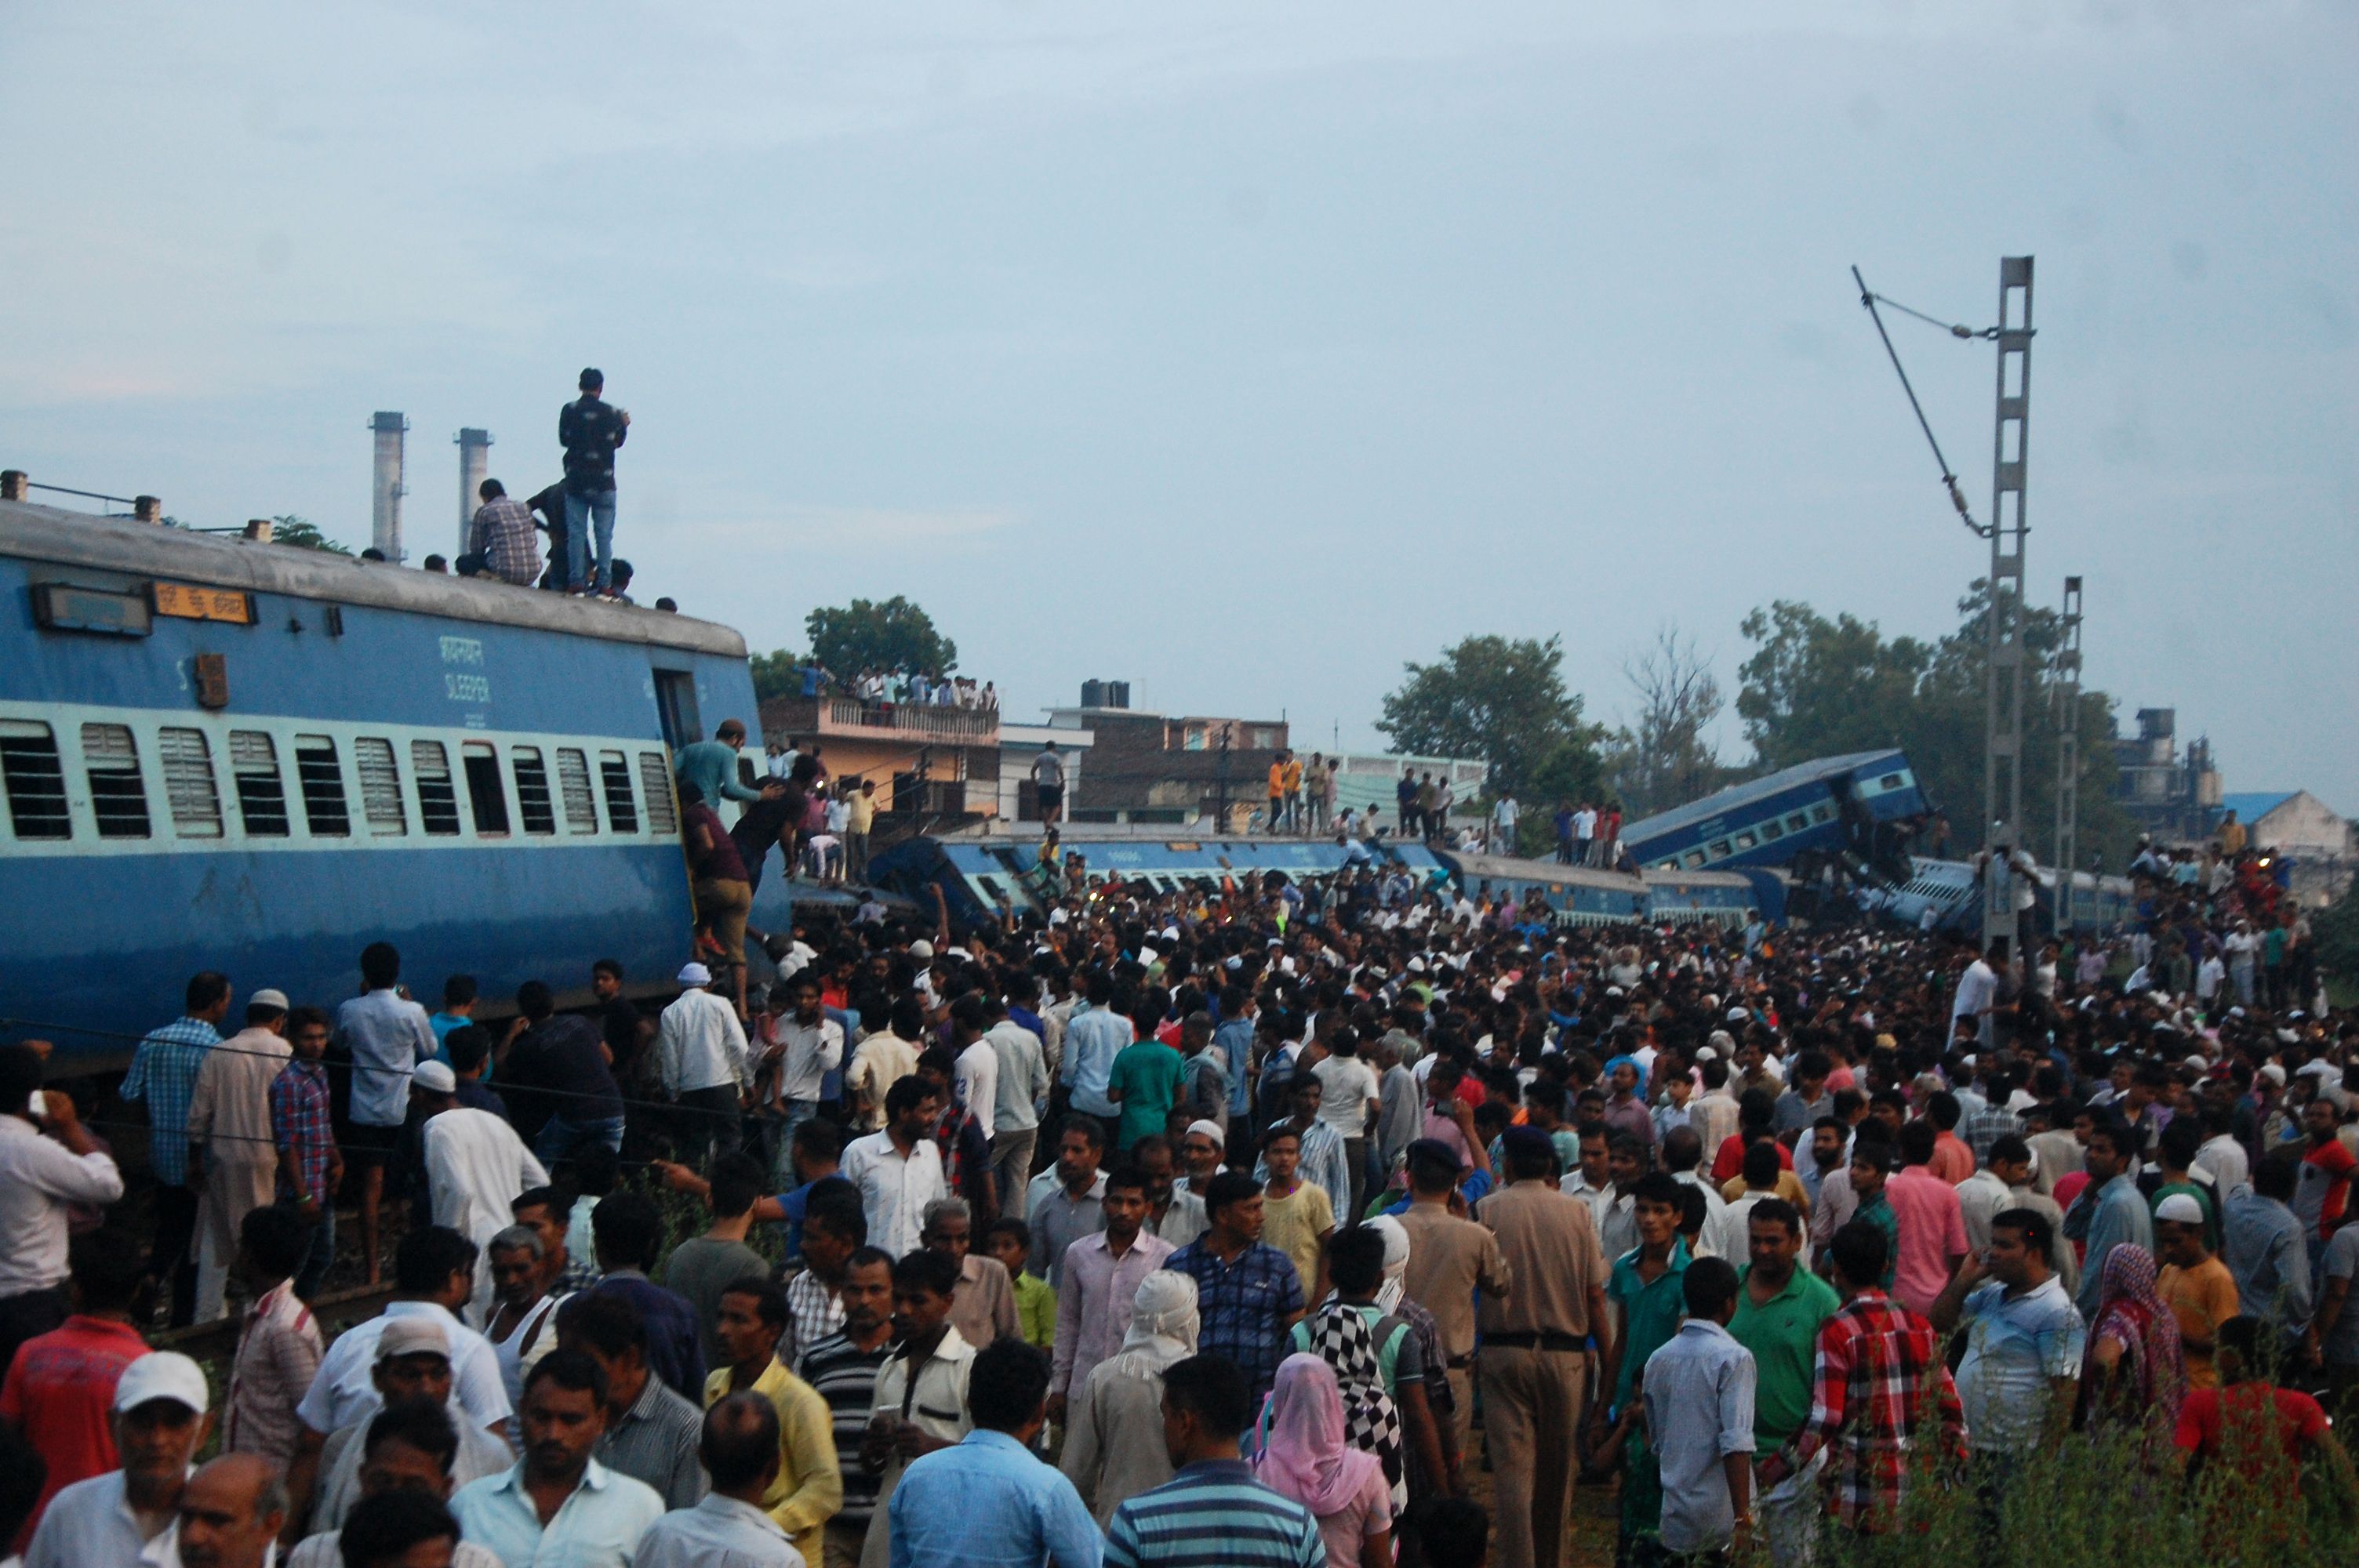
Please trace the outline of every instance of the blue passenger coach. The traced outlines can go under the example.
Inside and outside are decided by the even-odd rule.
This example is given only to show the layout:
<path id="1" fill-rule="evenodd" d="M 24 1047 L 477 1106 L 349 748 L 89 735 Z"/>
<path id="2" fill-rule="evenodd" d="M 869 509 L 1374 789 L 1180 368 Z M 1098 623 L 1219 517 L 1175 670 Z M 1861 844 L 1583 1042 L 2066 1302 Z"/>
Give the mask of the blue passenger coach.
<path id="1" fill-rule="evenodd" d="M 729 716 L 757 719 L 743 640 L 734 630 L 686 617 L 27 504 L 0 502 L 0 1039 L 51 1032 L 63 1065 L 84 1071 L 121 1065 L 135 1036 L 170 1017 L 185 976 L 205 967 L 226 970 L 240 998 L 264 985 L 325 1004 L 353 994 L 360 946 L 385 938 L 403 950 L 405 982 L 431 1004 L 447 973 L 473 973 L 489 999 L 541 978 L 565 997 L 585 992 L 593 959 L 618 958 L 636 991 L 663 989 L 686 954 L 690 913 L 668 751 Z"/>
<path id="2" fill-rule="evenodd" d="M 1806 854 L 1856 857 L 1903 881 L 1907 874 L 1905 846 L 1914 820 L 1926 815 L 1928 805 L 1904 752 L 1890 749 L 1816 760 L 1730 787 L 1698 801 L 1624 826 L 1623 849 L 1637 865 L 1672 871 L 1728 870 L 1789 865 Z"/>

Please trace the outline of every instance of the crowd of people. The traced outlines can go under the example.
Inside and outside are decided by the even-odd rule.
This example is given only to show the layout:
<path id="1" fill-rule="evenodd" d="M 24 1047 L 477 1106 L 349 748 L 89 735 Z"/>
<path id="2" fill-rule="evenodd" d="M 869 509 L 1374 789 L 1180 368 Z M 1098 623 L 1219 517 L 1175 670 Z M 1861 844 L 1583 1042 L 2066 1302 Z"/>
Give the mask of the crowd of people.
<path id="1" fill-rule="evenodd" d="M 1245 876 L 1214 892 L 1076 878 L 1035 914 L 962 930 L 863 912 L 770 935 L 776 979 L 745 992 L 696 958 L 652 1017 L 602 963 L 589 1011 L 560 1011 L 538 980 L 493 1024 L 465 976 L 446 982 L 438 1011 L 408 1000 L 390 946 L 362 955 L 359 994 L 325 1007 L 203 973 L 139 1051 L 121 1092 L 148 1110 L 151 1246 L 116 1228 L 125 1178 L 28 1043 L 0 1048 L 0 1519 L 30 1564 L 334 1565 L 1158 1564 L 1553 1565 L 1565 1560 L 1572 1487 L 1614 1487 L 1621 1562 L 1701 1562 L 1757 1547 L 1782 1565 L 1897 1530 L 1929 1479 L 2000 1506 L 2033 1458 L 2132 1442 L 2152 1508 L 2208 1466 L 2284 1498 L 2310 1465 L 2349 1466 L 2325 1416 L 2358 1388 L 2358 1025 L 2286 977 L 2200 989 L 2196 972 L 2250 921 L 2299 934 L 2298 918 L 2239 879 L 2147 880 L 2138 931 L 2017 955 L 1909 931 L 1560 927 L 1545 913 L 1360 867 L 1330 882 Z M 325 1342 L 316 1317 L 342 1206 L 358 1210 L 364 1277 L 391 1259 L 392 1303 Z M 146 1341 L 158 1289 L 183 1323 L 225 1310 L 234 1282 L 240 1336 L 224 1378 Z M 743 787 L 734 758 L 686 749 L 681 777 Z M 2173 945 L 2206 955 L 2184 977 L 2157 957 Z"/>

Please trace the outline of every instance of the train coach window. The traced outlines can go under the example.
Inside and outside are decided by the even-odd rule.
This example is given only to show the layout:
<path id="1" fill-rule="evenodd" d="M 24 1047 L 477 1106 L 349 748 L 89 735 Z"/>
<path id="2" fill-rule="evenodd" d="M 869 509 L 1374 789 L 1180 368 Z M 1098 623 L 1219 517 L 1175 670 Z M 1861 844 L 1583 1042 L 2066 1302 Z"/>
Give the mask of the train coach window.
<path id="1" fill-rule="evenodd" d="M 600 772 L 611 830 L 619 834 L 636 834 L 638 830 L 638 818 L 629 765 L 624 753 L 618 751 L 603 751 L 600 755 Z"/>
<path id="2" fill-rule="evenodd" d="M 1880 791 L 1889 792 L 1902 787 L 1904 780 L 1900 773 L 1896 773 L 1885 775 L 1878 780 L 1878 787 Z"/>
<path id="3" fill-rule="evenodd" d="M 126 725 L 85 722 L 81 730 L 87 778 L 101 838 L 149 838 L 150 821 L 135 739 Z"/>
<path id="4" fill-rule="evenodd" d="M 1823 824 L 1833 819 L 1834 809 L 1829 803 L 1820 802 L 1810 807 L 1810 818 L 1813 823 Z"/>
<path id="5" fill-rule="evenodd" d="M 1717 860 L 1727 858 L 1732 852 L 1732 847 L 1727 839 L 1712 841 L 1707 847 L 1709 859 Z"/>
<path id="6" fill-rule="evenodd" d="M 1785 820 L 1788 832 L 1802 832 L 1810 827 L 1810 817 L 1806 813 L 1797 812 L 1788 816 Z"/>
<path id="7" fill-rule="evenodd" d="M 640 776 L 646 798 L 646 811 L 649 830 L 656 834 L 668 836 L 677 834 L 679 828 L 670 773 L 664 755 L 654 752 L 639 752 Z"/>
<path id="8" fill-rule="evenodd" d="M 351 829 L 348 800 L 334 741 L 326 735 L 296 735 L 294 744 L 298 778 L 303 800 L 308 830 L 314 837 L 349 837 Z"/>
<path id="9" fill-rule="evenodd" d="M 355 761 L 360 781 L 364 815 L 372 833 L 380 836 L 407 836 L 408 826 L 396 755 L 389 740 L 364 736 L 354 741 Z"/>
<path id="10" fill-rule="evenodd" d="M 49 725 L 33 721 L 0 720 L 0 777 L 4 777 L 13 833 L 19 840 L 64 839 L 71 837 L 71 825 L 59 747 Z"/>
<path id="11" fill-rule="evenodd" d="M 414 740 L 411 745 L 411 767 L 418 789 L 423 830 L 432 836 L 455 836 L 462 828 L 447 750 L 441 742 Z"/>
<path id="12" fill-rule="evenodd" d="M 1682 858 L 1682 865 L 1687 869 L 1700 869 L 1705 864 L 1705 853 L 1701 850 L 1690 850 Z"/>
<path id="13" fill-rule="evenodd" d="M 244 831 L 248 838 L 288 836 L 290 830 L 287 797 L 272 736 L 264 731 L 233 731 L 230 740 L 231 763 Z"/>
<path id="14" fill-rule="evenodd" d="M 166 727 L 159 731 L 159 755 L 166 783 L 168 805 L 177 835 L 188 838 L 221 838 L 223 831 L 222 807 L 206 735 L 194 728 Z"/>
<path id="15" fill-rule="evenodd" d="M 1785 829 L 1776 819 L 1769 819 L 1759 825 L 1760 838 L 1767 842 L 1775 842 L 1785 837 Z"/>
<path id="16" fill-rule="evenodd" d="M 585 752 L 578 748 L 560 748 L 556 752 L 560 789 L 569 832 L 575 834 L 589 834 L 597 832 L 597 817 Z"/>
<path id="17" fill-rule="evenodd" d="M 479 836 L 505 836 L 510 831 L 506 801 L 495 752 L 489 743 L 469 741 L 462 746 L 462 760 L 476 830 Z"/>
<path id="18" fill-rule="evenodd" d="M 516 787 L 519 814 L 525 832 L 535 835 L 554 834 L 556 824 L 547 769 L 539 748 L 521 746 L 511 748 L 511 764 Z"/>

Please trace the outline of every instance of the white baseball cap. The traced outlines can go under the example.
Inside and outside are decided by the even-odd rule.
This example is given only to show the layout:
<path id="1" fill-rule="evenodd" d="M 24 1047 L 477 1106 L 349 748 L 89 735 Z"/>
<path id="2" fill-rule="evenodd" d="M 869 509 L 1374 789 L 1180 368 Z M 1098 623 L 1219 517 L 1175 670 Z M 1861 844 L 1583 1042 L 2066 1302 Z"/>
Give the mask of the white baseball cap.
<path id="1" fill-rule="evenodd" d="M 209 1387 L 202 1369 L 192 1358 L 174 1351 L 154 1351 L 134 1360 L 121 1372 L 111 1408 L 116 1411 L 128 1411 L 158 1399 L 173 1400 L 200 1414 L 209 1410 Z"/>

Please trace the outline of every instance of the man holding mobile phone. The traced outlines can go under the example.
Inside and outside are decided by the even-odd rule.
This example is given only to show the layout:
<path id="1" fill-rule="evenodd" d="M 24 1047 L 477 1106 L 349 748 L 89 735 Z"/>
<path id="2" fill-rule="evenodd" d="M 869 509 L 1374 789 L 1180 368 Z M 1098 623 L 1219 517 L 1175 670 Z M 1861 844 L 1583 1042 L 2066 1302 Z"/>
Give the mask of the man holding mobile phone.
<path id="1" fill-rule="evenodd" d="M 0 1047 L 0 1368 L 10 1363 L 23 1342 L 62 1325 L 69 1311 L 64 1288 L 68 1271 L 69 1206 L 79 1203 L 104 1206 L 121 1199 L 125 1188 L 117 1164 L 82 1124 L 72 1100 L 63 1092 L 41 1088 L 51 1047 L 48 1042 L 31 1041 Z"/>

